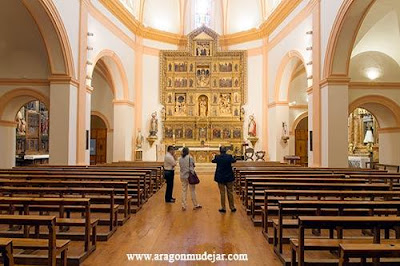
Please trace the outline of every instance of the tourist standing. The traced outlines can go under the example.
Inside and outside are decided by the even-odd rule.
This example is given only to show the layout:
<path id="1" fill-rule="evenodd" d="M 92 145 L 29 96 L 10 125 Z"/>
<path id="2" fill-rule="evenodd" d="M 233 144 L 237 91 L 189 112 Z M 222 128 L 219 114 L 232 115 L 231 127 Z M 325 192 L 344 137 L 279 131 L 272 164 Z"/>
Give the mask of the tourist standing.
<path id="1" fill-rule="evenodd" d="M 165 202 L 170 203 L 174 203 L 176 199 L 172 197 L 173 193 L 174 175 L 174 170 L 177 163 L 174 156 L 175 152 L 175 148 L 172 146 L 168 146 L 164 161 L 164 177 L 166 180 L 166 185 L 167 183 L 165 197 Z"/>
<path id="2" fill-rule="evenodd" d="M 189 174 L 190 172 L 194 173 L 194 168 L 195 166 L 193 158 L 189 155 L 189 148 L 185 147 L 184 147 L 182 151 L 182 155 L 180 159 L 179 158 L 180 173 L 180 177 L 182 185 L 182 209 L 184 212 L 187 208 L 187 191 L 188 187 L 190 187 L 191 197 L 194 208 L 192 209 L 198 209 L 203 207 L 197 202 L 195 189 L 195 185 L 189 183 L 188 178 L 189 180 Z"/>
<path id="3" fill-rule="evenodd" d="M 221 145 L 220 150 L 220 155 L 216 155 L 212 162 L 217 164 L 214 180 L 218 183 L 219 191 L 220 189 L 221 205 L 221 209 L 218 210 L 223 213 L 227 212 L 226 211 L 225 198 L 225 190 L 227 193 L 229 205 L 232 212 L 235 212 L 236 210 L 234 203 L 233 190 L 234 180 L 234 176 L 232 168 L 232 163 L 235 163 L 236 161 L 232 155 L 227 154 L 227 148 Z"/>

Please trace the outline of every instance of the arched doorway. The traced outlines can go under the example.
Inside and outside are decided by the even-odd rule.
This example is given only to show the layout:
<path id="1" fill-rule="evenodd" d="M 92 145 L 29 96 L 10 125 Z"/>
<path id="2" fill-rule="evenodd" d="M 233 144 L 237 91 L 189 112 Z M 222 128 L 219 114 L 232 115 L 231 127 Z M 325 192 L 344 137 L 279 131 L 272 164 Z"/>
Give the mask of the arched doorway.
<path id="1" fill-rule="evenodd" d="M 306 166 L 308 165 L 308 116 L 304 116 L 298 123 L 295 129 L 294 135 L 295 137 L 295 155 L 300 157 L 299 165 Z"/>
<path id="2" fill-rule="evenodd" d="M 72 53 L 67 34 L 53 1 L 44 0 L 30 1 L 21 1 L 5 0 L 0 2 L 0 24 L 5 25 L 12 25 L 12 27 L 0 27 L 1 42 L 0 53 L 2 55 L 1 78 L 11 81 L 3 85 L 0 91 L 0 134 L 2 138 L 0 145 L 0 168 L 10 168 L 15 166 L 16 160 L 17 137 L 16 126 L 16 116 L 20 108 L 33 101 L 39 101 L 44 104 L 53 117 L 45 118 L 52 121 L 52 130 L 47 133 L 58 137 L 49 142 L 50 146 L 43 148 L 45 137 L 40 130 L 40 126 L 36 125 L 39 130 L 35 131 L 37 138 L 27 142 L 27 147 L 20 147 L 19 154 L 21 155 L 25 148 L 30 149 L 29 153 L 34 151 L 29 148 L 36 147 L 35 151 L 43 157 L 45 153 L 52 158 L 54 164 L 60 164 L 75 163 L 75 139 L 74 130 L 69 130 L 75 117 L 66 117 L 65 114 L 75 115 L 77 113 L 67 109 L 76 107 L 66 105 L 68 93 L 71 86 L 70 81 L 75 75 Z M 30 120 L 39 121 L 43 116 L 40 110 L 40 102 L 36 120 L 35 115 L 28 115 L 24 112 L 17 116 L 25 118 L 28 125 Z M 52 99 L 57 99 L 50 111 L 50 90 L 52 90 Z M 24 142 L 23 138 L 27 137 L 30 133 L 26 137 L 20 137 L 19 145 Z M 56 85 L 51 81 L 57 79 Z"/>
<path id="3" fill-rule="evenodd" d="M 349 116 L 353 116 L 357 122 L 357 115 L 360 116 L 359 128 L 357 128 L 357 123 L 353 123 L 353 129 L 349 128 L 349 132 L 354 132 L 354 136 L 349 136 L 349 153 L 365 152 L 363 153 L 373 155 L 373 161 L 385 164 L 400 164 L 400 106 L 392 100 L 382 96 L 376 95 L 368 95 L 354 100 L 349 107 Z M 372 131 L 369 133 L 370 142 L 366 137 L 368 129 Z"/>
<path id="4" fill-rule="evenodd" d="M 93 165 L 105 163 L 107 162 L 107 127 L 106 123 L 100 116 L 96 115 L 91 115 L 91 128 L 90 137 L 91 135 L 90 142 L 90 164 Z"/>
<path id="5" fill-rule="evenodd" d="M 327 155 L 325 161 L 327 166 L 344 166 L 346 157 L 354 147 L 345 141 L 348 137 L 346 123 L 349 114 L 357 108 L 363 108 L 372 114 L 378 122 L 380 127 L 375 137 L 379 137 L 379 158 L 377 158 L 374 149 L 374 160 L 387 164 L 400 164 L 399 139 L 400 132 L 396 109 L 400 103 L 387 88 L 399 81 L 400 72 L 399 59 L 396 53 L 400 36 L 398 22 L 400 15 L 400 2 L 395 0 L 344 0 L 332 29 L 326 52 L 323 79 L 327 81 L 322 87 L 323 95 L 335 95 L 336 97 L 327 97 L 321 100 L 333 108 L 328 111 L 321 109 L 326 114 L 322 118 L 322 125 L 331 130 L 336 130 L 335 134 L 326 134 L 322 142 L 326 143 L 323 153 Z M 343 107 L 351 102 L 348 112 L 344 111 Z M 382 45 L 382 40 L 390 40 L 387 45 Z M 337 117 L 334 119 L 325 119 L 329 117 Z"/>
<path id="6" fill-rule="evenodd" d="M 37 100 L 35 101 L 31 101 L 21 107 L 17 113 L 15 118 L 16 124 L 16 141 L 15 156 L 16 159 L 15 166 L 24 166 L 28 165 L 48 163 L 49 157 L 49 110 L 43 102 Z"/>
<path id="7" fill-rule="evenodd" d="M 276 133 L 277 139 L 276 144 L 272 143 L 271 144 L 276 146 L 275 157 L 278 160 L 282 160 L 286 156 L 292 156 L 296 154 L 296 142 L 295 131 L 296 127 L 299 122 L 299 117 L 303 118 L 304 114 L 308 114 L 308 96 L 307 91 L 308 85 L 308 70 L 303 58 L 302 54 L 297 51 L 291 51 L 283 58 L 279 68 L 275 86 L 275 100 L 276 106 L 272 107 L 277 110 L 275 118 L 270 118 L 276 120 Z M 307 154 L 302 156 L 302 164 L 304 165 L 308 164 L 308 156 L 307 142 L 303 152 Z M 274 158 L 274 152 L 273 149 L 270 153 L 273 160 Z M 309 132 L 305 132 L 305 136 L 302 139 L 307 138 Z"/>

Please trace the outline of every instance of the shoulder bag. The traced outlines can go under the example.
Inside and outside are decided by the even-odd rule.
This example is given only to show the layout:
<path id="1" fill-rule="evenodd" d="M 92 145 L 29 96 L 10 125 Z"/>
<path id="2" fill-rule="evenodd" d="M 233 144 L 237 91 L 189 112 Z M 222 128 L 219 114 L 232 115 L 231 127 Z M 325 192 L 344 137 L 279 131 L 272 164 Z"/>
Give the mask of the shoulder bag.
<path id="1" fill-rule="evenodd" d="M 199 184 L 200 182 L 199 178 L 198 178 L 197 174 L 193 169 L 193 173 L 191 170 L 190 172 L 190 156 L 189 159 L 189 175 L 188 180 L 189 184 L 194 185 Z"/>

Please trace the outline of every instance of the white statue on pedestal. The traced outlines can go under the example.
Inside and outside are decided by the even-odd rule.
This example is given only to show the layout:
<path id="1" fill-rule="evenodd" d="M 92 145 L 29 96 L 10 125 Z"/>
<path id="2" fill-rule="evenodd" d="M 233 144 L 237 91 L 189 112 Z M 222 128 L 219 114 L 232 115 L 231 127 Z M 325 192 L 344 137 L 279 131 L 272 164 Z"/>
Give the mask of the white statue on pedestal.
<path id="1" fill-rule="evenodd" d="M 153 112 L 151 116 L 152 116 L 150 124 L 150 131 L 149 131 L 151 138 L 153 135 L 153 137 L 157 135 L 158 129 L 158 125 L 157 112 Z"/>
<path id="2" fill-rule="evenodd" d="M 138 133 L 136 139 L 136 148 L 137 150 L 141 149 L 143 144 L 144 138 L 142 134 L 141 135 L 141 130 L 138 130 Z"/>
<path id="3" fill-rule="evenodd" d="M 257 135 L 256 123 L 255 120 L 254 115 L 250 115 L 249 117 L 248 130 L 248 135 L 251 137 L 256 137 Z"/>

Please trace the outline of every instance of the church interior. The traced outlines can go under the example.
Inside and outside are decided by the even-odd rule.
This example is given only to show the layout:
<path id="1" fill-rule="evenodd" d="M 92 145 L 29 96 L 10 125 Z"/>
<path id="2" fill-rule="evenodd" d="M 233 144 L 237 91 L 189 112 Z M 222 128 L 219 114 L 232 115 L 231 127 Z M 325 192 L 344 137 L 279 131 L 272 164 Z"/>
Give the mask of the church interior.
<path id="1" fill-rule="evenodd" d="M 400 265 L 400 49 L 400 0 L 15 0 L 0 0 L 0 260 L 5 265 L 156 265 L 168 262 L 180 265 L 236 264 L 245 265 Z M 227 170 L 235 179 L 225 183 L 228 198 L 233 192 L 235 208 L 218 213 L 220 197 L 225 197 L 216 176 L 220 166 L 214 159 L 225 154 L 236 161 Z M 185 186 L 181 164 L 170 166 L 166 155 L 177 161 L 185 157 L 186 147 L 201 183 Z M 186 193 L 195 193 L 203 208 L 186 208 Z M 165 197 L 173 186 L 176 204 Z M 167 176 L 172 171 L 172 185 Z M 190 179 L 193 171 L 189 162 Z"/>

